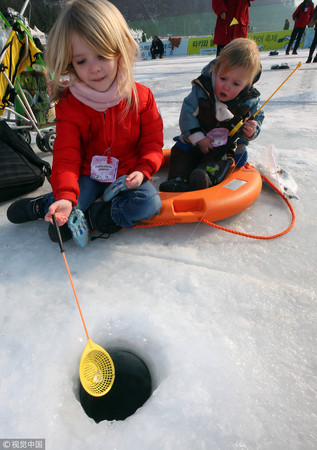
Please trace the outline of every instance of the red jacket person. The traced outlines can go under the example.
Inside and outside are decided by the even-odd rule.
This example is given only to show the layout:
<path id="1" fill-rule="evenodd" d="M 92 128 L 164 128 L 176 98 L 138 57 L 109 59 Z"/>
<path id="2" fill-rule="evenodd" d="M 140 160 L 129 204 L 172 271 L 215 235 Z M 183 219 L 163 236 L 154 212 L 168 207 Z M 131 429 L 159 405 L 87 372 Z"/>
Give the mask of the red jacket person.
<path id="1" fill-rule="evenodd" d="M 217 16 L 217 18 L 214 35 L 214 43 L 217 44 L 217 56 L 223 47 L 234 39 L 239 38 L 246 38 L 248 33 L 249 17 L 249 10 L 250 2 L 255 0 L 212 0 L 212 8 Z M 238 23 L 231 24 L 234 18 Z"/>

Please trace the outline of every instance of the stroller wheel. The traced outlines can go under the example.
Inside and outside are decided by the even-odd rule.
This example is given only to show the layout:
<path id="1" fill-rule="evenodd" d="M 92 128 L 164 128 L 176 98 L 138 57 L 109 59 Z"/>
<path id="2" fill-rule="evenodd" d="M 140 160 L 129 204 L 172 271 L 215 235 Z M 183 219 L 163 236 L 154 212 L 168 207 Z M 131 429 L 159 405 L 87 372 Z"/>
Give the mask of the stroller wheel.
<path id="1" fill-rule="evenodd" d="M 53 152 L 53 147 L 56 136 L 56 131 L 54 130 L 50 130 L 49 132 L 45 133 L 44 140 L 45 138 L 45 144 L 48 149 L 49 147 L 49 151 Z"/>
<path id="2" fill-rule="evenodd" d="M 25 142 L 30 145 L 31 143 L 31 136 L 30 132 L 26 130 L 21 129 L 16 132 L 18 136 L 22 138 Z"/>
<path id="3" fill-rule="evenodd" d="M 39 149 L 43 152 L 49 152 L 53 150 L 53 146 L 56 135 L 56 134 L 55 130 L 51 130 L 48 132 L 43 133 L 42 132 L 43 136 L 42 138 L 39 134 L 37 134 L 36 139 L 36 143 Z"/>

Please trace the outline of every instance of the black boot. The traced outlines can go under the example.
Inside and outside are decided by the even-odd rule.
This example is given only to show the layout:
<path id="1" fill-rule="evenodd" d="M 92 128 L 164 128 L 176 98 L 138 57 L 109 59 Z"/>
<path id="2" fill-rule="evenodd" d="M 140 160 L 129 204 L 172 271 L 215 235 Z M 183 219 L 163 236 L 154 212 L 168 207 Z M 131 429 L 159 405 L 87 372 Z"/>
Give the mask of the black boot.
<path id="1" fill-rule="evenodd" d="M 312 57 L 310 56 L 309 55 L 306 61 L 306 63 L 311 63 L 312 61 Z"/>
<path id="2" fill-rule="evenodd" d="M 92 230 L 96 230 L 102 233 L 113 234 L 121 229 L 113 220 L 111 216 L 111 202 L 94 202 L 88 209 L 85 214 L 88 225 Z"/>
<path id="3" fill-rule="evenodd" d="M 232 158 L 228 158 L 227 160 L 222 160 L 205 164 L 202 164 L 192 171 L 190 178 L 190 185 L 193 190 L 199 190 L 206 189 L 210 187 L 214 186 L 222 182 L 229 168 L 233 162 Z"/>
<path id="4" fill-rule="evenodd" d="M 44 196 L 40 196 L 35 198 L 29 198 L 21 199 L 15 202 L 10 205 L 7 211 L 7 217 L 10 222 L 15 224 L 19 224 L 40 219 L 44 219 L 45 213 L 45 205 Z"/>
<path id="5" fill-rule="evenodd" d="M 72 239 L 72 234 L 67 224 L 67 223 L 60 227 L 59 228 L 60 233 L 62 240 L 63 243 Z M 51 241 L 55 242 L 59 242 L 58 237 L 55 226 L 54 225 L 50 223 L 48 229 L 48 234 Z"/>
<path id="6" fill-rule="evenodd" d="M 178 178 L 172 178 L 166 181 L 161 183 L 159 187 L 159 190 L 163 192 L 187 192 L 192 190 L 189 183 L 186 179 L 181 177 L 176 177 Z"/>
<path id="7" fill-rule="evenodd" d="M 190 185 L 193 191 L 194 190 L 200 190 L 209 188 L 211 185 L 210 179 L 205 167 L 203 168 L 197 168 L 193 170 L 190 176 Z"/>

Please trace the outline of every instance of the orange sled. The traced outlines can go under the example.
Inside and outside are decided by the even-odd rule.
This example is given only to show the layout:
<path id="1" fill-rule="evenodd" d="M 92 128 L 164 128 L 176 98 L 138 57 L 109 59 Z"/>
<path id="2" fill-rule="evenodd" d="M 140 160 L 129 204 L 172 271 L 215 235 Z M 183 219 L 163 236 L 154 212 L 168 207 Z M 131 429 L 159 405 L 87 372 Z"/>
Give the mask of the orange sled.
<path id="1" fill-rule="evenodd" d="M 199 222 L 203 220 L 214 222 L 224 219 L 239 213 L 247 208 L 256 200 L 260 193 L 262 188 L 262 179 L 260 174 L 253 166 L 247 165 L 239 169 L 232 166 L 227 173 L 224 180 L 217 185 L 207 189 L 195 191 L 178 193 L 159 192 L 162 202 L 162 208 L 159 214 L 142 223 L 154 226 L 159 225 L 171 225 L 177 223 Z M 167 167 L 169 161 L 170 149 L 163 149 L 164 161 L 161 167 Z"/>

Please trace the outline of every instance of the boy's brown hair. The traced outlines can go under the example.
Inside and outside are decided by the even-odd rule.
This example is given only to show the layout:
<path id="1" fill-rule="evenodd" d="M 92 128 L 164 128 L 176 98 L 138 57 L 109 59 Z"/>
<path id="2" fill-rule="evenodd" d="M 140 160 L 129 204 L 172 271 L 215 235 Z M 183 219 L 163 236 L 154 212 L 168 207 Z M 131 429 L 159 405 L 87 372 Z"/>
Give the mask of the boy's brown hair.
<path id="1" fill-rule="evenodd" d="M 256 42 L 250 39 L 244 38 L 237 38 L 232 41 L 222 49 L 215 65 L 215 72 L 217 73 L 221 65 L 222 70 L 227 71 L 238 67 L 248 70 L 248 84 L 251 85 L 256 75 L 261 71 L 260 54 Z"/>

